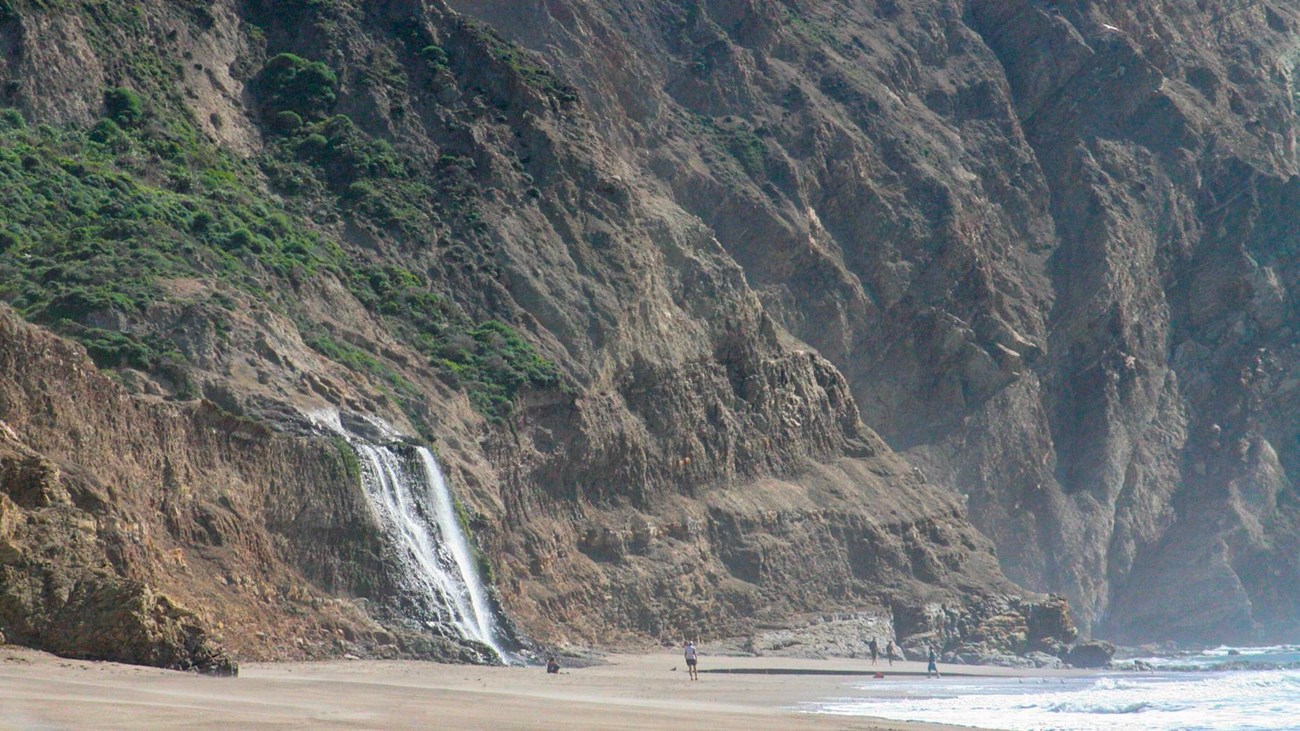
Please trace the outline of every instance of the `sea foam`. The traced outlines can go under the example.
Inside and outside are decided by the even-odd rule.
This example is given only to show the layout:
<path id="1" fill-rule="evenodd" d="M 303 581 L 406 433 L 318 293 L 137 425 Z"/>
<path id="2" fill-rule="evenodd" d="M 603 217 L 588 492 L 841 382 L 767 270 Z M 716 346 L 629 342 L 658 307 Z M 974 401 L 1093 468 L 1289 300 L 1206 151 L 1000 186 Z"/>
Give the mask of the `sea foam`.
<path id="1" fill-rule="evenodd" d="M 1202 729 L 1206 731 L 1247 730 L 1270 731 L 1294 730 L 1300 723 L 1300 670 L 1244 670 L 1216 672 L 1162 672 L 1063 678 L 1021 678 L 955 679 L 951 681 L 880 681 L 856 686 L 862 696 L 838 699 L 807 708 L 813 712 L 961 725 L 1016 731 L 1115 731 L 1139 728 L 1154 731 Z M 1265 662 L 1294 648 L 1258 648 L 1229 657 L 1254 656 Z"/>

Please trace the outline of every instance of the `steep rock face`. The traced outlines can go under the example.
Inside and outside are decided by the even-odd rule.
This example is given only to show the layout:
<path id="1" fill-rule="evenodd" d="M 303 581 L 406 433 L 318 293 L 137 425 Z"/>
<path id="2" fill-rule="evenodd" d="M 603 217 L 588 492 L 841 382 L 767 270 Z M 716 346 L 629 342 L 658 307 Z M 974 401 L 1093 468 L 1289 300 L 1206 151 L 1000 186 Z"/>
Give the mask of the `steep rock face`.
<path id="1" fill-rule="evenodd" d="M 491 558 L 502 605 L 526 633 L 543 641 L 676 639 L 686 633 L 744 633 L 758 617 L 843 608 L 917 617 L 938 606 L 954 642 L 1017 602 L 986 541 L 969 524 L 962 500 L 931 485 L 861 423 L 850 387 L 836 368 L 777 324 L 715 232 L 606 138 L 574 89 L 529 55 L 440 3 L 396 0 L 372 3 L 265 2 L 45 8 L 18 3 L 0 26 L 21 44 L 37 43 L 22 30 L 39 22 L 84 29 L 76 51 L 114 87 L 95 106 L 95 75 L 79 74 L 84 109 L 42 107 L 21 66 L 8 70 L 13 103 L 32 119 L 70 128 L 55 144 L 43 130 L 7 130 L 25 149 L 6 174 L 37 170 L 94 198 L 105 178 L 145 200 L 125 206 L 111 196 L 88 207 L 49 202 L 71 225 L 32 214 L 19 225 L 47 233 L 3 240 L 14 290 L 37 277 L 64 288 L 49 302 L 38 287 L 13 298 L 31 318 L 82 341 L 117 373 L 125 389 L 94 373 L 79 351 L 23 325 L 6 324 L 10 384 L 1 414 L 23 447 L 106 488 L 76 571 L 106 555 L 117 576 L 165 591 L 207 624 L 240 629 L 225 641 L 250 657 L 301 656 L 352 648 L 375 653 L 455 654 L 388 631 L 403 624 L 351 596 L 383 601 L 393 591 L 371 515 L 335 443 L 305 435 L 328 412 L 359 433 L 398 431 L 435 440 L 479 543 Z M 99 263 L 105 251 L 122 257 L 147 287 L 78 289 L 84 259 Z M 125 211 L 151 227 L 93 228 Z M 75 126 L 107 113 L 83 139 Z"/>
<path id="2" fill-rule="evenodd" d="M 933 479 L 969 496 L 973 520 L 995 541 L 1009 575 L 1031 586 L 1068 593 L 1087 628 L 1125 638 L 1283 636 L 1295 628 L 1294 488 L 1286 467 L 1294 461 L 1294 293 L 1295 120 L 1293 102 L 1297 25 L 1294 8 L 1269 2 L 1205 8 L 1176 3 L 912 2 L 757 2 L 603 3 L 567 0 L 547 3 L 452 3 L 542 53 L 581 88 L 605 136 L 712 229 L 777 320 L 832 361 L 848 380 L 866 421 Z"/>
<path id="3" fill-rule="evenodd" d="M 1121 636 L 1191 636 L 1209 630 L 1244 638 L 1254 630 L 1275 638 L 1295 627 L 1294 600 L 1278 590 L 1297 566 L 1288 553 L 1295 517 L 1293 485 L 1277 455 L 1294 451 L 1293 389 L 1267 372 L 1270 364 L 1288 372 L 1293 365 L 1294 270 L 1286 262 L 1295 245 L 1293 200 L 1275 192 L 1292 187 L 1295 171 L 1293 85 L 1296 20 L 1294 10 L 1263 5 L 1193 13 L 1162 3 L 1139 9 L 1099 3 L 1076 14 L 1053 16 L 1026 3 L 976 20 L 1003 62 L 1025 127 L 1052 185 L 1054 215 L 1060 223 L 1059 292 L 1054 427 L 1062 486 L 1116 505 L 1105 565 L 1113 583 L 1109 628 Z M 1015 32 L 1016 16 L 1035 16 L 1073 35 L 1077 70 L 1056 86 L 1041 81 L 1042 65 L 1055 64 L 1015 50 L 1044 36 Z M 1206 600 L 1197 587 L 1215 587 Z"/>

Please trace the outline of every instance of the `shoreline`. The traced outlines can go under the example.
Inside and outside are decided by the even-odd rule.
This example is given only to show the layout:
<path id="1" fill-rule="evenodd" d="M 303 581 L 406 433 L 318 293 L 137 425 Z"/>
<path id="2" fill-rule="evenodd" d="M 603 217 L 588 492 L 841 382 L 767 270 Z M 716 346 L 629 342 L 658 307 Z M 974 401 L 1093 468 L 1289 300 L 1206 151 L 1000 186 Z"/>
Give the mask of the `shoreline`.
<path id="1" fill-rule="evenodd" d="M 349 660 L 244 664 L 238 678 L 216 678 L 154 668 L 65 659 L 23 648 L 0 646 L 0 730 L 39 728 L 153 729 L 158 728 L 530 729 L 551 728 L 640 730 L 703 726 L 713 731 L 841 730 L 872 731 L 936 731 L 972 728 L 801 712 L 798 706 L 863 694 L 854 687 L 879 669 L 890 679 L 927 684 L 922 662 L 906 661 L 872 668 L 866 660 L 812 660 L 772 657 L 742 657 L 701 653 L 701 680 L 689 682 L 681 656 L 674 653 L 609 654 L 602 664 L 547 675 L 542 668 L 489 667 L 402 660 Z M 953 666 L 953 677 L 1045 677 L 1089 675 L 1087 671 L 1042 671 L 979 666 Z"/>

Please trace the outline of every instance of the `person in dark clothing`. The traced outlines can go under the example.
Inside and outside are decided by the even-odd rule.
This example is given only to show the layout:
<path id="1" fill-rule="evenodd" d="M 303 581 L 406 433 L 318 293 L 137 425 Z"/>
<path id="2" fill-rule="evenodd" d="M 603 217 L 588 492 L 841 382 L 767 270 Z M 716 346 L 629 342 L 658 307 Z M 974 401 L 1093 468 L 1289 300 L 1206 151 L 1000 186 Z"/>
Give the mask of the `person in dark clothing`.
<path id="1" fill-rule="evenodd" d="M 879 646 L 876 638 L 872 637 L 867 645 L 870 652 L 871 662 L 873 666 L 877 664 L 878 655 L 879 653 Z"/>
<path id="2" fill-rule="evenodd" d="M 929 646 L 927 657 L 928 661 L 927 672 L 927 677 L 941 677 L 941 676 L 937 668 L 937 662 L 938 656 L 936 651 L 933 646 Z"/>
<path id="3" fill-rule="evenodd" d="M 548 659 L 546 667 L 546 672 L 549 674 L 559 674 L 560 666 L 555 656 L 551 655 Z"/>

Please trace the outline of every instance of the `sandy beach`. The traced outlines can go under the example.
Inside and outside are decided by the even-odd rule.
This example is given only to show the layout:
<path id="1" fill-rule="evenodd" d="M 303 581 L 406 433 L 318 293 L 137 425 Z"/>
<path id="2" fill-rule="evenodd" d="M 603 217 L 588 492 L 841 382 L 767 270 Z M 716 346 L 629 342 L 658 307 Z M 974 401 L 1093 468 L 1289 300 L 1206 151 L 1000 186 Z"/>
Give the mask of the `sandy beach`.
<path id="1" fill-rule="evenodd" d="M 951 727 L 800 713 L 797 705 L 848 695 L 874 671 L 866 661 L 702 656 L 701 666 L 705 671 L 698 682 L 690 682 L 678 654 L 611 655 L 601 664 L 549 676 L 540 668 L 496 668 L 403 661 L 346 660 L 314 663 L 246 664 L 236 679 L 213 678 L 126 665 L 68 660 L 21 648 L 0 647 L 0 729 L 213 729 L 224 728 L 399 729 L 647 729 L 690 728 L 731 731 L 843 729 L 913 731 Z M 914 678 L 917 683 L 927 683 L 923 663 L 906 662 L 880 668 L 892 678 Z M 1043 672 L 949 666 L 950 674 L 1019 675 Z"/>

